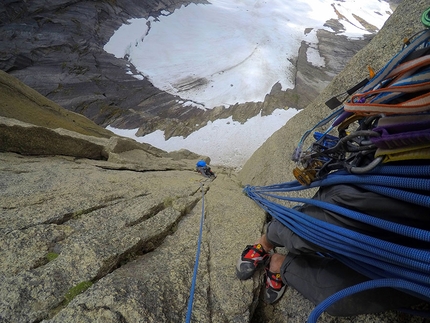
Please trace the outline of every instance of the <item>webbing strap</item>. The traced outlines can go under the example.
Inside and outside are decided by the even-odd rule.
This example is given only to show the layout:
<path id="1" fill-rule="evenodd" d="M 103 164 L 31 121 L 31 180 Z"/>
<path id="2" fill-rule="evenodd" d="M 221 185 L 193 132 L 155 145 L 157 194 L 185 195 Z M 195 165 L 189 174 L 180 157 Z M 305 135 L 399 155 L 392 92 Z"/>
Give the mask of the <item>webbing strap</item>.
<path id="1" fill-rule="evenodd" d="M 421 112 L 430 109 L 430 97 L 429 92 L 397 104 L 395 100 L 409 93 L 418 93 L 430 90 L 430 70 L 425 70 L 425 71 L 397 79 L 396 82 L 387 87 L 380 88 L 362 93 L 352 96 L 351 101 L 344 104 L 344 108 L 346 111 L 353 112 L 379 113 L 381 112 L 395 114 Z"/>
<path id="2" fill-rule="evenodd" d="M 370 104 L 381 103 L 387 103 L 407 93 L 412 93 L 416 92 L 423 91 L 430 89 L 430 72 L 421 80 L 425 82 L 421 82 L 418 81 L 418 75 L 410 78 L 403 83 L 399 83 L 393 84 L 392 88 L 384 88 L 371 91 L 361 94 L 357 94 L 352 97 L 351 102 L 345 103 L 346 111 L 354 111 L 354 107 L 360 106 L 360 104 L 364 105 L 367 99 Z M 396 105 L 391 105 L 394 109 Z M 420 83 L 416 83 L 412 82 L 419 82 Z"/>
<path id="3" fill-rule="evenodd" d="M 393 99 L 398 97 L 406 93 L 412 93 L 416 92 L 423 91 L 430 89 L 430 72 L 426 75 L 426 78 L 421 80 L 424 82 L 420 82 L 416 79 L 419 77 L 417 76 L 412 77 L 405 81 L 409 83 L 399 83 L 393 84 L 391 88 L 386 88 L 370 91 L 364 94 L 358 94 L 352 97 L 353 103 L 345 103 L 351 109 L 357 104 L 354 102 L 360 102 L 364 99 L 377 95 L 379 95 L 369 101 L 372 103 L 386 103 Z M 420 83 L 412 83 L 414 82 L 418 82 Z"/>
<path id="4" fill-rule="evenodd" d="M 390 72 L 387 76 L 387 80 L 394 77 L 398 77 L 400 75 L 409 75 L 415 71 L 419 68 L 430 64 L 430 55 L 427 55 L 420 57 L 413 60 L 401 64 Z"/>
<path id="5" fill-rule="evenodd" d="M 372 80 L 368 84 L 364 86 L 362 92 L 366 92 L 374 88 L 391 73 L 392 70 L 396 67 L 416 49 L 430 38 L 430 29 L 426 29 L 416 38 L 414 40 L 410 45 L 405 48 L 390 60 L 390 61 L 382 70 L 378 72 Z"/>
<path id="6" fill-rule="evenodd" d="M 374 115 L 383 113 L 388 115 L 391 114 L 405 114 L 425 112 L 425 111 L 430 110 L 430 92 L 411 99 L 395 105 L 391 104 L 375 103 L 345 103 L 344 107 L 345 111 L 353 112 L 359 115 Z"/>
<path id="7" fill-rule="evenodd" d="M 383 163 L 395 162 L 395 161 L 418 160 L 430 160 L 430 144 L 429 146 L 420 148 L 410 149 L 406 151 L 394 152 L 390 150 L 377 149 L 375 153 L 375 157 L 384 156 Z"/>
<path id="8" fill-rule="evenodd" d="M 405 61 L 417 48 L 423 44 L 427 45 L 427 42 L 430 37 L 430 30 L 424 30 L 416 39 L 400 52 L 372 79 L 363 88 L 361 92 L 353 96 L 350 101 L 345 103 L 343 107 L 346 112 L 353 112 L 358 115 L 393 114 L 400 114 L 421 113 L 430 110 L 430 93 L 424 93 L 430 91 L 430 70 L 428 69 L 417 73 L 418 70 L 430 65 L 430 55 L 425 55 L 409 61 Z M 416 93 L 417 97 L 409 98 L 406 96 L 410 93 Z M 401 97 L 404 102 L 396 102 Z"/>
<path id="9" fill-rule="evenodd" d="M 382 149 L 386 153 L 399 153 L 405 151 L 429 146 L 430 142 L 430 115 L 417 115 L 413 116 L 400 116 L 380 118 L 378 122 L 378 127 L 371 129 L 375 132 L 380 134 L 380 136 L 368 138 L 376 147 L 380 148 L 380 153 L 377 155 L 382 155 Z"/>
<path id="10" fill-rule="evenodd" d="M 422 51 L 423 49 L 415 50 L 418 47 L 430 37 L 430 31 L 424 31 L 421 36 L 414 40 L 413 44 L 411 44 L 405 49 L 404 49 L 399 53 L 376 75 L 370 81 L 366 78 L 351 89 L 346 92 L 351 95 L 360 88 L 363 88 L 361 93 L 367 92 L 374 88 L 379 87 L 384 79 L 392 79 L 393 82 L 397 80 L 400 76 L 407 77 L 419 68 L 429 64 L 430 55 L 426 55 L 426 52 L 422 53 L 422 57 L 420 56 L 404 63 L 400 63 L 403 61 L 417 53 Z M 335 96 L 325 103 L 331 110 L 342 104 Z M 340 123 L 346 118 L 352 114 L 352 112 L 345 112 L 337 118 L 333 124 L 333 128 Z"/>

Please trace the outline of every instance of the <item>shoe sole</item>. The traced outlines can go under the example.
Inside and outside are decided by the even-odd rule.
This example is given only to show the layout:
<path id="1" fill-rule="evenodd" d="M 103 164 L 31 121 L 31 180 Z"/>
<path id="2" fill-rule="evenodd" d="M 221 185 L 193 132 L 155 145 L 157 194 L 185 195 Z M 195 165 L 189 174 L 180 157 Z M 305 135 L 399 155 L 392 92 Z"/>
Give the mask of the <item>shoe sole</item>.
<path id="1" fill-rule="evenodd" d="M 241 280 L 246 280 L 250 279 L 253 275 L 255 273 L 256 269 L 253 268 L 247 271 L 239 270 L 236 266 L 236 276 Z"/>
<path id="2" fill-rule="evenodd" d="M 248 261 L 244 261 L 240 259 L 238 261 L 236 267 L 236 276 L 241 280 L 245 280 L 250 279 L 259 268 L 259 267 L 263 267 L 267 265 L 270 259 L 268 256 L 265 261 L 260 263 L 256 266 L 252 263 Z M 242 264 L 244 264 L 249 265 L 249 269 L 245 268 L 243 268 Z"/>

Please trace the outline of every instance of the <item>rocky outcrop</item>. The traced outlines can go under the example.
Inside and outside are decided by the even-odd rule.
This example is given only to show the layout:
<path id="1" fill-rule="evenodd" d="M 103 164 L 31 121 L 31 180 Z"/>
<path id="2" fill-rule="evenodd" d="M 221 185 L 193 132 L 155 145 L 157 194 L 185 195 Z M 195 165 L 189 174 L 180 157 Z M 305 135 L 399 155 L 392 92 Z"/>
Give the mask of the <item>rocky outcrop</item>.
<path id="1" fill-rule="evenodd" d="M 113 136 L 109 138 L 100 138 L 79 134 L 75 132 L 59 128 L 55 129 L 51 129 L 30 124 L 11 118 L 0 117 L 0 131 L 1 135 L 0 142 L 0 151 L 13 152 L 28 155 L 37 155 L 50 156 L 54 155 L 71 156 L 77 158 L 85 158 L 97 160 L 105 160 L 119 164 L 129 163 L 134 164 L 143 164 L 138 170 L 161 170 L 174 169 L 181 170 L 186 169 L 191 170 L 195 168 L 195 161 L 199 159 L 203 159 L 210 163 L 210 158 L 198 155 L 187 150 L 174 151 L 169 153 L 158 149 L 147 144 L 142 144 L 128 138 Z M 183 162 L 189 160 L 191 162 Z"/>
<path id="2" fill-rule="evenodd" d="M 169 153 L 143 143 L 138 143 L 133 140 L 116 136 L 111 132 L 97 125 L 80 114 L 68 111 L 42 96 L 37 92 L 4 72 L 0 71 L 0 93 L 2 100 L 0 107 L 0 130 L 2 135 L 0 139 L 0 146 L 2 151 L 15 152 L 30 155 L 62 155 L 95 159 L 112 159 L 120 153 L 136 150 L 143 152 L 149 156 L 171 158 Z M 170 152 L 175 159 L 195 159 L 200 157 L 188 151 Z"/>
<path id="3" fill-rule="evenodd" d="M 333 32 L 318 31 L 319 50 L 326 63 L 325 67 L 316 67 L 307 62 L 306 51 L 308 45 L 304 41 L 296 57 L 291 58 L 294 62 L 296 75 L 295 88 L 284 91 L 276 83 L 263 102 L 237 104 L 227 108 L 205 111 L 191 106 L 185 107 L 178 102 L 180 98 L 158 90 L 146 78 L 138 79 L 125 73 L 129 71 L 139 74 L 126 58 L 118 59 L 104 51 L 103 47 L 117 28 L 131 18 L 144 18 L 167 14 L 182 6 L 191 3 L 209 3 L 204 0 L 187 0 L 143 1 L 129 0 L 103 1 L 74 0 L 48 1 L 35 0 L 29 1 L 10 0 L 0 3 L 0 69 L 6 71 L 47 97 L 69 110 L 84 115 L 99 125 L 127 129 L 139 128 L 138 135 L 142 136 L 158 129 L 165 130 L 166 139 L 172 136 L 186 136 L 215 119 L 233 116 L 234 120 L 243 122 L 258 114 L 269 115 L 274 109 L 291 107 L 301 109 L 313 100 L 356 52 L 368 43 L 369 39 L 359 40 L 350 40 Z M 334 28 L 335 22 L 327 22 L 334 29 L 339 28 L 339 23 Z"/>
<path id="4" fill-rule="evenodd" d="M 115 323 L 134 322 L 185 322 L 190 294 L 194 296 L 190 322 L 305 322 L 314 306 L 292 288 L 288 288 L 280 302 L 272 306 L 263 305 L 261 294 L 263 284 L 260 274 L 247 281 L 239 281 L 235 275 L 235 263 L 245 245 L 253 242 L 262 232 L 266 218 L 264 211 L 243 194 L 240 182 L 258 184 L 275 183 L 291 177 L 289 157 L 294 140 L 329 111 L 321 103 L 332 94 L 362 78 L 369 59 L 375 68 L 381 67 L 398 48 L 398 41 L 420 29 L 418 16 L 427 6 L 424 0 L 405 0 L 387 23 L 385 28 L 324 91 L 324 97 L 309 106 L 272 137 L 254 155 L 238 175 L 228 169 L 214 168 L 218 178 L 210 182 L 193 170 L 196 160 L 204 157 L 184 150 L 170 154 L 112 134 L 87 119 L 63 109 L 29 89 L 10 76 L 0 73 L 0 96 L 6 98 L 7 108 L 0 110 L 0 258 L 0 321 L 8 323 L 107 322 Z M 376 315 L 363 315 L 351 318 L 336 318 L 323 314 L 318 322 L 373 322 L 377 323 L 400 322 L 423 322 L 422 318 L 393 312 Z M 103 158 L 76 155 L 76 150 L 63 151 L 65 142 L 72 142 L 76 147 L 90 145 L 82 151 L 102 151 Z M 191 292 L 194 267 L 202 217 L 204 217 L 201 246 L 195 291 Z M 42 154 L 26 150 L 43 142 L 47 148 Z M 35 136 L 20 135 L 34 131 Z M 35 140 L 26 147 L 26 140 Z M 51 139 L 58 144 L 50 145 Z"/>

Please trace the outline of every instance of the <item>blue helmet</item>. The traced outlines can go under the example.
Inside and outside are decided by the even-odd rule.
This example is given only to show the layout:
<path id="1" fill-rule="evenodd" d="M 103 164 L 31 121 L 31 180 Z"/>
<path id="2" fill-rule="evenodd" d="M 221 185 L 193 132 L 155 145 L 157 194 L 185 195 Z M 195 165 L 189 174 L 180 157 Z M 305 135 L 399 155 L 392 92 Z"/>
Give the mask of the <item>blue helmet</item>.
<path id="1" fill-rule="evenodd" d="M 206 166 L 206 162 L 203 160 L 199 160 L 196 165 L 198 167 L 205 167 Z"/>

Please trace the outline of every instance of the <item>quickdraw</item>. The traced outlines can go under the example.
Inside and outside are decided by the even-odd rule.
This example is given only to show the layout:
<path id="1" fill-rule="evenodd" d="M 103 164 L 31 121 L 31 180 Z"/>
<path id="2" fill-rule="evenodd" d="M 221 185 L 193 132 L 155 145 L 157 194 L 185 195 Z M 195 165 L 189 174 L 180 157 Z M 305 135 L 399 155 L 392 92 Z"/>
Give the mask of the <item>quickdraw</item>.
<path id="1" fill-rule="evenodd" d="M 415 34 L 413 41 L 407 40 L 402 50 L 387 63 L 385 67 L 375 74 L 370 67 L 370 79 L 365 79 L 343 94 L 351 96 L 339 109 L 304 134 L 291 159 L 298 164 L 293 173 L 297 180 L 303 185 L 310 185 L 313 181 L 321 179 L 328 175 L 332 171 L 344 169 L 351 173 L 360 174 L 370 171 L 381 163 L 414 159 L 430 159 L 430 28 Z M 314 132 L 314 141 L 307 150 L 303 150 L 303 144 L 310 133 L 318 128 L 326 126 L 331 121 L 331 125 L 323 132 Z M 342 104 L 338 95 L 327 101 L 326 105 L 333 109 Z M 330 134 L 337 129 L 337 135 Z"/>

